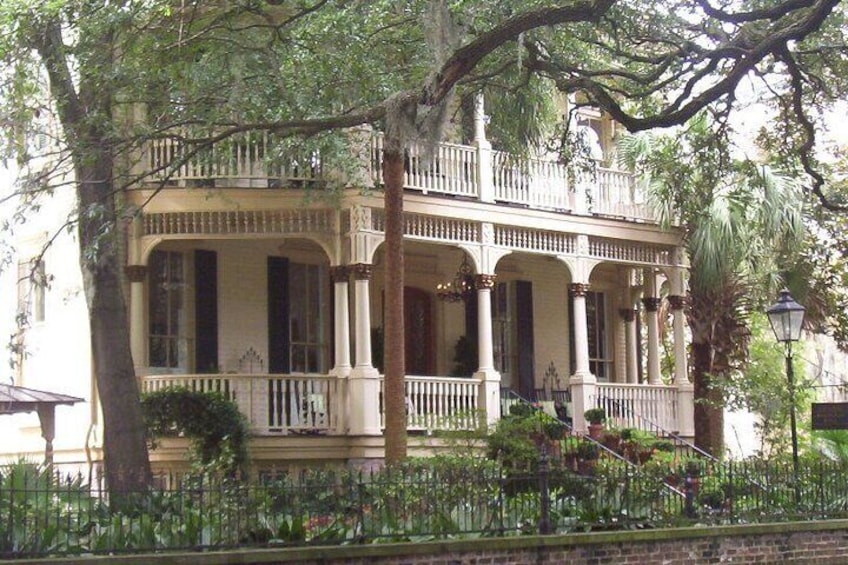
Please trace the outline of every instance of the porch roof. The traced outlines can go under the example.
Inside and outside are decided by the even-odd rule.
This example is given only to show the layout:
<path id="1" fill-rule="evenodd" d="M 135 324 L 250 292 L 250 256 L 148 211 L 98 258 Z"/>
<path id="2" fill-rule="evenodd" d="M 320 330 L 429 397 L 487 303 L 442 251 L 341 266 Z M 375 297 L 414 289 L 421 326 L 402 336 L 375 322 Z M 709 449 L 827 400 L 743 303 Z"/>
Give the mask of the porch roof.
<path id="1" fill-rule="evenodd" d="M 0 414 L 9 414 L 36 411 L 39 406 L 52 405 L 71 405 L 85 400 L 76 397 L 55 393 L 11 385 L 0 384 Z"/>

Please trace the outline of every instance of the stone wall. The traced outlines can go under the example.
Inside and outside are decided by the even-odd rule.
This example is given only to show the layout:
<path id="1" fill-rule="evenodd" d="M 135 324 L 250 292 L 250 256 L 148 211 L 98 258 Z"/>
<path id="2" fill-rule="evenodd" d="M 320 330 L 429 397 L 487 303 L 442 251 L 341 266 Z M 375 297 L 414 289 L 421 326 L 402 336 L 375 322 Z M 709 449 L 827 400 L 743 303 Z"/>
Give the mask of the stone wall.
<path id="1" fill-rule="evenodd" d="M 711 563 L 848 563 L 848 519 L 835 521 L 690 528 L 597 533 L 428 542 L 409 544 L 379 544 L 352 546 L 248 550 L 223 552 L 144 555 L 134 556 L 96 557 L 49 560 L 53 565 L 101 565 L 105 564 L 146 565 L 154 560 L 160 565 L 270 565 L 295 563 L 305 565 L 486 565 L 494 564 L 521 565 L 540 563 L 585 565 L 662 563 L 667 565 Z M 43 563 L 43 560 L 20 560 L 0 563 Z"/>

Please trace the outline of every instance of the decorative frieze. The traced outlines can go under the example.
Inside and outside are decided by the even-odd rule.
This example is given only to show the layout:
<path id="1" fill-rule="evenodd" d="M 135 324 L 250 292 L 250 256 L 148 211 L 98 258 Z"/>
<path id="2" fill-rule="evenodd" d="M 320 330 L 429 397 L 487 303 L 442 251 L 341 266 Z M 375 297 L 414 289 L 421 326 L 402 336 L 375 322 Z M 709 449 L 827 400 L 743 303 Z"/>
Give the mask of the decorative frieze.
<path id="1" fill-rule="evenodd" d="M 480 222 L 459 219 L 406 213 L 404 217 L 404 235 L 410 238 L 422 240 L 453 242 L 476 243 L 480 242 Z M 385 214 L 383 210 L 373 210 L 371 227 L 375 231 L 385 233 Z"/>
<path id="2" fill-rule="evenodd" d="M 504 225 L 495 225 L 494 230 L 494 244 L 501 247 L 561 255 L 574 254 L 576 246 L 576 238 L 574 234 Z"/>
<path id="3" fill-rule="evenodd" d="M 660 265 L 672 265 L 672 248 L 665 247 L 644 243 L 605 238 L 589 237 L 588 256 L 608 260 L 633 264 Z"/>
<path id="4" fill-rule="evenodd" d="M 146 213 L 143 217 L 144 235 L 199 235 L 204 234 L 217 235 L 240 234 L 296 234 L 311 233 L 330 234 L 334 233 L 334 211 L 326 209 L 314 210 L 292 209 L 290 210 L 222 211 L 168 212 Z"/>

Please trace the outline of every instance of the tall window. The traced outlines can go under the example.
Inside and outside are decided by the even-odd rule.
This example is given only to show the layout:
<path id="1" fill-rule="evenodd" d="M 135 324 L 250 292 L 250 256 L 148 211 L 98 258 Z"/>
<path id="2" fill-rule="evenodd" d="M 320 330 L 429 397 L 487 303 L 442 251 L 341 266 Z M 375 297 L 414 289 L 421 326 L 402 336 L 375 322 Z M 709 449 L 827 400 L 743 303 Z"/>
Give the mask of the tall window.
<path id="1" fill-rule="evenodd" d="M 493 347 L 495 369 L 500 372 L 505 384 L 517 385 L 512 380 L 517 371 L 517 352 L 515 346 L 515 308 L 514 285 L 507 282 L 498 282 L 493 290 L 493 301 L 492 316 L 494 340 Z"/>
<path id="2" fill-rule="evenodd" d="M 154 367 L 187 369 L 188 353 L 184 334 L 186 327 L 186 284 L 184 255 L 180 252 L 154 251 L 151 255 L 149 267 L 149 366 Z"/>
<path id="3" fill-rule="evenodd" d="M 47 282 L 44 264 L 44 260 L 34 259 L 18 262 L 17 297 L 17 313 L 19 320 L 29 322 L 43 322 L 45 318 L 45 297 Z"/>
<path id="4" fill-rule="evenodd" d="M 327 345 L 324 333 L 328 280 L 327 270 L 323 266 L 295 263 L 291 263 L 289 271 L 290 309 L 289 314 L 291 358 L 291 372 L 322 373 L 326 372 Z"/>
<path id="5" fill-rule="evenodd" d="M 589 371 L 600 380 L 607 381 L 612 373 L 612 360 L 610 356 L 610 348 L 608 344 L 605 296 L 603 292 L 587 291 L 585 299 L 589 362 Z M 573 303 L 569 301 L 569 316 L 572 320 L 572 327 L 569 339 L 572 372 L 576 369 L 575 364 L 575 347 L 573 325 Z"/>
<path id="6" fill-rule="evenodd" d="M 607 380 L 611 373 L 611 359 L 609 358 L 607 341 L 605 296 L 602 292 L 590 292 L 586 295 L 587 328 L 589 347 L 589 354 L 590 370 L 598 379 Z"/>

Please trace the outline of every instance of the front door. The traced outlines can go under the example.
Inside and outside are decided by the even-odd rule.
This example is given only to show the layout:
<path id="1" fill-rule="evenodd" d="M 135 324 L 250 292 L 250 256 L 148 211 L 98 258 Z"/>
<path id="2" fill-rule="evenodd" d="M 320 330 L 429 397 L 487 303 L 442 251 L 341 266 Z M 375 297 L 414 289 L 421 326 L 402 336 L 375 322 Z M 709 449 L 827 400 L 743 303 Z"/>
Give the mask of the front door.
<path id="1" fill-rule="evenodd" d="M 404 287 L 405 360 L 405 373 L 409 375 L 433 375 L 435 371 L 434 346 L 432 312 L 432 296 L 427 292 L 418 288 Z"/>

